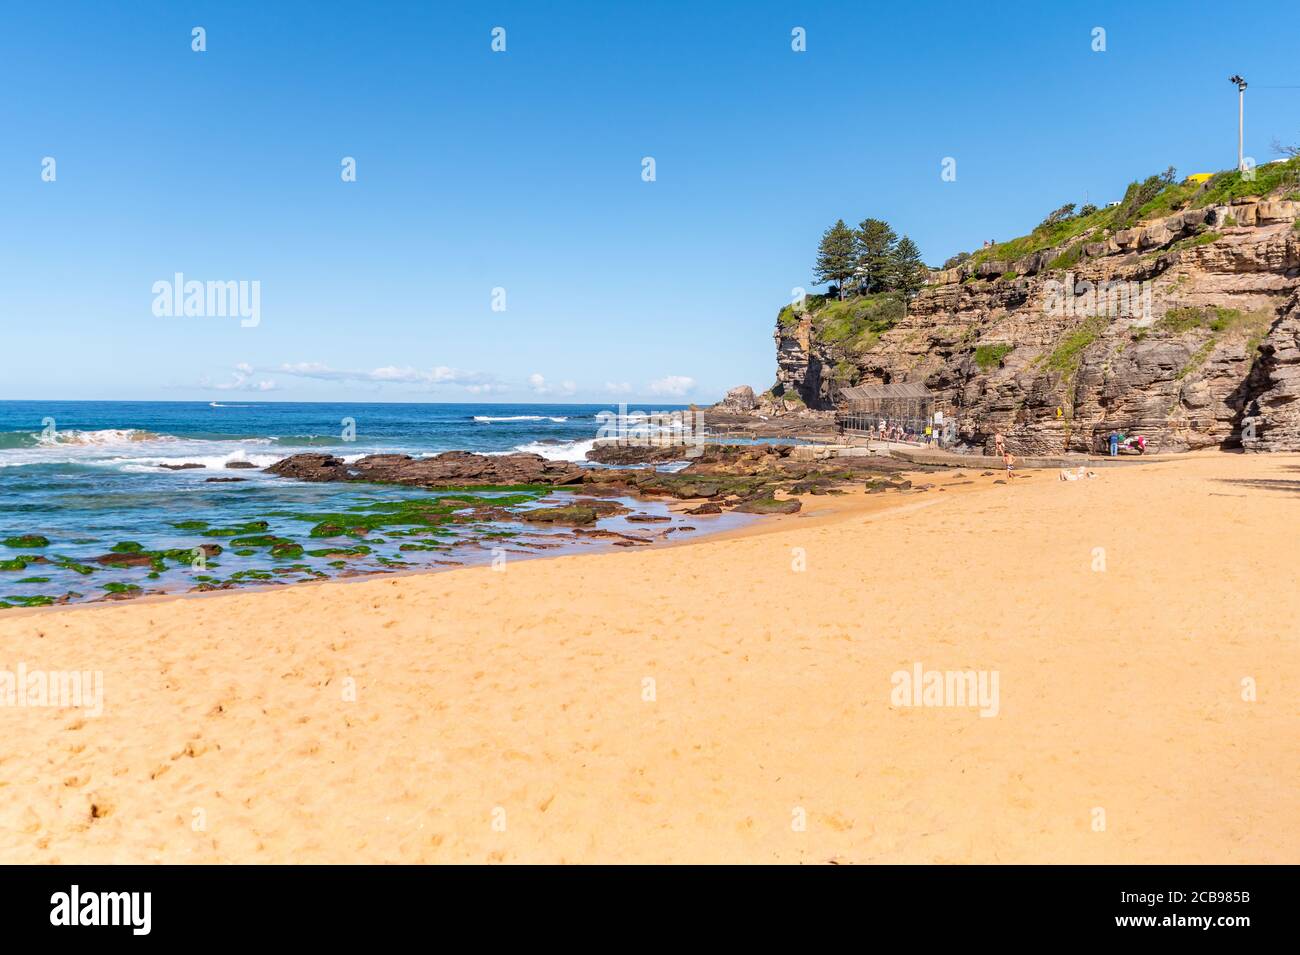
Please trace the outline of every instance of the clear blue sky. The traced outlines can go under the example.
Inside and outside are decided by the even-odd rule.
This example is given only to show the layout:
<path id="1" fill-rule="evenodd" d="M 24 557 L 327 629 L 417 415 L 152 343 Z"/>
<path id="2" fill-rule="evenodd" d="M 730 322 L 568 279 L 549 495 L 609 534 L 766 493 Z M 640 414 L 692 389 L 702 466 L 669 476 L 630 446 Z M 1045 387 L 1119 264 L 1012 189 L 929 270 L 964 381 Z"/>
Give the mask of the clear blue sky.
<path id="1" fill-rule="evenodd" d="M 916 241 L 932 265 L 961 250 L 1022 234 L 1062 202 L 1119 198 L 1127 181 L 1175 165 L 1182 174 L 1235 165 L 1237 94 L 1226 78 L 1237 70 L 1248 76 L 1246 153 L 1267 162 L 1272 138 L 1300 141 L 1300 5 L 1177 2 L 1109 3 L 439 3 L 223 2 L 6 3 L 0 38 L 0 398 L 356 400 L 527 401 L 714 400 L 731 384 L 772 384 L 774 315 L 794 286 L 808 286 L 817 237 L 835 218 L 883 217 Z M 244 329 L 232 318 L 155 318 L 151 286 L 179 271 L 191 279 L 260 281 L 260 325 Z M 356 157 L 358 182 L 340 181 L 342 157 Z M 192 27 L 207 29 L 207 53 L 191 51 Z M 642 156 L 655 157 L 657 182 L 642 182 Z M 490 51 L 494 26 L 506 28 L 506 53 Z M 807 52 L 791 51 L 793 27 L 807 29 Z M 957 159 L 957 181 L 941 182 L 940 162 Z M 506 289 L 506 312 L 491 311 L 492 288 Z M 41 181 L 44 156 L 55 157 L 57 180 Z M 1106 29 L 1106 52 L 1091 51 L 1095 26 Z"/>

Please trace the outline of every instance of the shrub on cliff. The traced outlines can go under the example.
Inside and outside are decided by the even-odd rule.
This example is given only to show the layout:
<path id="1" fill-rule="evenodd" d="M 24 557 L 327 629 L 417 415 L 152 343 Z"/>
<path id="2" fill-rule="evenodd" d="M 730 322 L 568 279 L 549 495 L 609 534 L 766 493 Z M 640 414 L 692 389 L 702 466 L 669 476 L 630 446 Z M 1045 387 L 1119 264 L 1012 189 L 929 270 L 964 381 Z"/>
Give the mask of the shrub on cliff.
<path id="1" fill-rule="evenodd" d="M 783 327 L 792 327 L 798 323 L 801 317 L 817 310 L 828 300 L 833 300 L 831 296 L 815 294 L 806 294 L 801 303 L 794 303 L 788 304 L 781 309 L 778 315 L 778 323 Z"/>
<path id="2" fill-rule="evenodd" d="M 1028 235 L 986 247 L 972 254 L 960 253 L 944 263 L 944 269 L 952 268 L 967 262 L 976 265 L 989 261 L 1013 262 L 1032 253 L 1063 246 L 1086 235 L 1091 242 L 1107 234 L 1131 228 L 1145 220 L 1164 217 L 1182 209 L 1226 204 L 1237 198 L 1278 193 L 1300 201 L 1300 155 L 1293 155 L 1288 160 L 1256 167 L 1248 173 L 1232 170 L 1218 173 L 1202 185 L 1175 182 L 1175 169 L 1171 166 L 1162 172 L 1131 183 L 1117 206 L 1100 209 L 1088 203 L 1074 212 L 1069 204 L 1056 209 Z M 1052 263 L 1051 268 L 1063 267 Z"/>
<path id="3" fill-rule="evenodd" d="M 1142 208 L 1155 199 L 1168 187 L 1172 185 L 1176 174 L 1175 167 L 1169 166 L 1164 173 L 1150 176 L 1141 181 L 1131 183 L 1126 190 L 1125 195 L 1114 215 L 1110 223 L 1111 228 L 1117 231 L 1129 228 L 1139 220 Z"/>
<path id="4" fill-rule="evenodd" d="M 1042 229 L 1042 228 L 1049 227 L 1074 216 L 1076 207 L 1075 203 L 1067 203 L 1052 212 L 1041 222 L 1037 228 Z"/>
<path id="5" fill-rule="evenodd" d="M 1049 370 L 1061 374 L 1065 380 L 1071 379 L 1081 363 L 1082 353 L 1100 337 L 1108 323 L 1104 317 L 1092 316 L 1066 334 L 1047 357 L 1046 363 Z"/>
<path id="6" fill-rule="evenodd" d="M 857 366 L 847 361 L 841 360 L 835 364 L 830 375 L 837 383 L 847 386 L 855 383 L 859 372 Z"/>
<path id="7" fill-rule="evenodd" d="M 1005 356 L 1013 350 L 1014 346 L 1008 343 L 998 343 L 1000 344 L 981 345 L 976 348 L 974 355 L 975 362 L 981 370 L 986 372 L 1000 365 Z"/>
<path id="8" fill-rule="evenodd" d="M 1073 244 L 1063 251 L 1048 264 L 1048 269 L 1055 270 L 1072 268 L 1082 258 L 1084 243 L 1080 241 Z"/>
<path id="9" fill-rule="evenodd" d="M 1280 188 L 1300 186 L 1300 156 L 1284 162 L 1268 164 L 1251 170 L 1252 178 L 1248 178 L 1239 170 L 1218 173 L 1205 184 L 1204 190 L 1196 196 L 1193 205 L 1198 208 L 1210 205 L 1220 205 L 1245 196 L 1262 196 Z"/>
<path id="10" fill-rule="evenodd" d="M 1113 209 L 1095 210 L 1091 213 L 1072 216 L 1047 225 L 1041 225 L 1028 235 L 982 249 L 969 258 L 973 265 L 992 260 L 1012 262 L 1032 253 L 1059 246 L 1083 234 L 1106 224 Z"/>

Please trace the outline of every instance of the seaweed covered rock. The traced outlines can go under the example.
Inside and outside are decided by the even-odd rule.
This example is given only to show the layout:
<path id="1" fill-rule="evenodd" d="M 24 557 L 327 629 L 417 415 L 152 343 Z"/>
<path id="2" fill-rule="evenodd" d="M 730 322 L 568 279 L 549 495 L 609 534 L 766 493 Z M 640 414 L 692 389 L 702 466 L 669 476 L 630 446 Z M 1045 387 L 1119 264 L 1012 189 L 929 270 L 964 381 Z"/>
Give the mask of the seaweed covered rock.
<path id="1" fill-rule="evenodd" d="M 597 443 L 586 455 L 587 460 L 597 463 L 609 465 L 626 465 L 671 462 L 687 460 L 690 452 L 698 449 L 687 445 L 630 445 L 611 443 Z"/>
<path id="2" fill-rule="evenodd" d="M 569 505 L 531 509 L 521 512 L 516 516 L 521 520 L 532 523 L 584 525 L 594 523 L 597 515 L 596 510 L 592 507 L 578 505 Z"/>
<path id="3" fill-rule="evenodd" d="M 316 453 L 296 454 L 267 467 L 268 472 L 301 480 L 321 482 L 358 480 L 391 483 L 430 488 L 471 485 L 565 485 L 581 482 L 583 469 L 573 462 L 553 461 L 536 454 L 483 455 L 462 451 L 450 451 L 429 457 L 416 458 L 401 454 L 379 454 L 365 456 L 349 464 L 334 456 Z"/>
<path id="4" fill-rule="evenodd" d="M 798 499 L 777 500 L 773 495 L 764 495 L 741 502 L 733 509 L 737 512 L 763 514 L 787 514 L 799 512 L 802 506 Z"/>

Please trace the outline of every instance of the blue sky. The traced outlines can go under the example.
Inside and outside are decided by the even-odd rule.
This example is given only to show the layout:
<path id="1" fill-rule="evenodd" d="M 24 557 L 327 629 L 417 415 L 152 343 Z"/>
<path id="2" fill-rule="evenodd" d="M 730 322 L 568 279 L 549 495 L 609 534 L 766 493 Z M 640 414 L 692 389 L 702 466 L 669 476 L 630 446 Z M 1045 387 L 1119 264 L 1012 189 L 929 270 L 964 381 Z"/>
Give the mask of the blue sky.
<path id="1" fill-rule="evenodd" d="M 0 399 L 194 399 L 237 394 L 269 400 L 713 401 L 735 383 L 767 388 L 774 378 L 773 319 L 795 286 L 808 286 L 817 237 L 835 218 L 883 217 L 916 241 L 928 262 L 1024 233 L 1060 203 L 1118 199 L 1128 181 L 1175 165 L 1182 175 L 1236 164 L 1236 71 L 1248 77 L 1246 154 L 1269 161 L 1271 140 L 1300 141 L 1300 6 L 1273 3 L 1263 17 L 1225 3 L 619 3 L 224 3 L 7 4 L 0 36 L 0 318 Z M 231 317 L 156 317 L 152 284 L 180 272 L 188 279 L 260 282 L 260 323 L 247 328 Z M 206 28 L 207 52 L 191 50 L 192 27 Z M 791 51 L 792 28 L 806 28 L 807 52 Z M 940 180 L 943 157 L 957 159 L 957 181 Z M 340 179 L 344 156 L 356 158 L 357 182 Z M 495 26 L 506 28 L 506 53 L 490 50 Z M 1092 51 L 1092 29 L 1106 29 L 1106 52 Z M 641 180 L 644 156 L 655 158 L 656 182 Z M 45 156 L 55 158 L 56 180 L 41 181 Z M 505 288 L 505 311 L 492 310 L 493 288 Z"/>

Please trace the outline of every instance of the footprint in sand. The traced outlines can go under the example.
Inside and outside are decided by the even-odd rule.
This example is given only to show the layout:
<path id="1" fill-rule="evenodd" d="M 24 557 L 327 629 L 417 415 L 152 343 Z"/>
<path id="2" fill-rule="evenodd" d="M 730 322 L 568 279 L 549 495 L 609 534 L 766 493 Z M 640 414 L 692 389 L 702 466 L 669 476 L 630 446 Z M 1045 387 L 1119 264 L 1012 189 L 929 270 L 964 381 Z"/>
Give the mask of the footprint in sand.
<path id="1" fill-rule="evenodd" d="M 820 817 L 823 823 L 831 829 L 839 832 L 846 831 L 853 828 L 853 822 L 846 819 L 838 813 L 832 813 L 830 814 L 822 814 Z"/>

